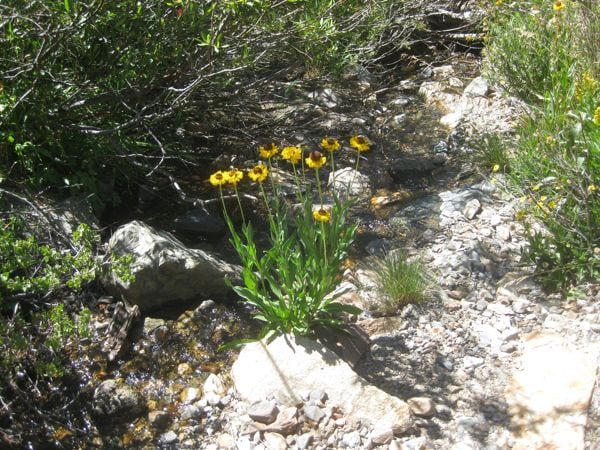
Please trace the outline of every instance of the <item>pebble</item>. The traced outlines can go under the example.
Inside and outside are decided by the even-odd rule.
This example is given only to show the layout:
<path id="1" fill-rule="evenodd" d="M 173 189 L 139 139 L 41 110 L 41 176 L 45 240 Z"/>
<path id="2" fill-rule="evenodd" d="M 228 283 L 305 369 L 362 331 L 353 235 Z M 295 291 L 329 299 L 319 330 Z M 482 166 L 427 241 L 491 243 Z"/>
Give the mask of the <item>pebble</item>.
<path id="1" fill-rule="evenodd" d="M 263 401 L 251 405 L 248 411 L 248 414 L 251 419 L 264 424 L 269 424 L 275 421 L 279 412 L 277 405 L 273 402 L 267 401 Z"/>
<path id="2" fill-rule="evenodd" d="M 422 417 L 431 417 L 435 415 L 435 404 L 430 398 L 426 397 L 411 397 L 406 402 L 415 416 Z"/>

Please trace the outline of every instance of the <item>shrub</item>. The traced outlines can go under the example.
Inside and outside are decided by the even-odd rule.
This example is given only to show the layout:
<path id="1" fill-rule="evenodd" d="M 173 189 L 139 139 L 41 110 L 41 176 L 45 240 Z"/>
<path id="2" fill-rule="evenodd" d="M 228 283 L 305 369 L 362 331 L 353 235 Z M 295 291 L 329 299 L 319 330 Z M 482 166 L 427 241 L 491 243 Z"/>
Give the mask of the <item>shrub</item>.
<path id="1" fill-rule="evenodd" d="M 392 315 L 396 313 L 404 306 L 411 303 L 417 303 L 422 301 L 426 298 L 427 292 L 430 286 L 430 282 L 421 263 L 417 261 L 409 261 L 404 253 L 400 251 L 393 251 L 388 253 L 383 257 L 378 258 L 375 262 L 375 269 L 378 285 L 381 295 L 378 303 L 374 306 L 377 311 L 385 315 Z"/>
<path id="2" fill-rule="evenodd" d="M 218 171 L 209 178 L 212 184 L 219 187 L 226 220 L 231 234 L 231 241 L 241 260 L 243 285 L 234 287 L 235 292 L 247 303 L 256 309 L 256 318 L 265 323 L 261 337 L 278 332 L 308 335 L 319 326 L 340 327 L 342 323 L 340 313 L 360 314 L 359 308 L 336 302 L 332 293 L 340 280 L 340 270 L 356 231 L 356 225 L 348 221 L 348 210 L 354 201 L 333 191 L 332 206 L 325 205 L 319 172 L 320 168 L 329 161 L 334 169 L 333 155 L 341 146 L 337 139 L 325 138 L 322 143 L 322 152 L 315 150 L 308 152 L 294 146 L 282 148 L 281 158 L 291 164 L 296 182 L 295 200 L 300 206 L 292 211 L 277 182 L 269 175 L 273 170 L 275 156 L 279 153 L 278 145 L 272 144 L 259 148 L 261 157 L 267 160 L 267 166 L 261 163 L 250 170 L 247 175 L 258 185 L 268 218 L 269 230 L 268 242 L 265 250 L 260 250 L 255 238 L 252 225 L 244 221 L 240 233 L 236 230 L 224 202 L 223 186 L 232 188 L 239 203 L 237 184 L 244 176 L 243 172 L 234 169 L 224 172 Z M 353 136 L 349 144 L 359 152 L 370 150 L 370 140 L 361 136 Z M 306 182 L 314 174 L 314 189 L 304 193 Z M 268 195 L 264 185 L 268 177 L 272 195 Z"/>
<path id="3" fill-rule="evenodd" d="M 588 2 L 548 2 L 529 1 L 501 12 L 491 27 L 488 55 L 490 73 L 511 92 L 534 104 L 530 116 L 524 118 L 516 132 L 513 144 L 515 151 L 510 163 L 509 179 L 513 188 L 522 198 L 522 206 L 516 217 L 525 221 L 530 245 L 523 256 L 535 265 L 542 281 L 552 288 L 566 288 L 571 284 L 587 279 L 597 279 L 600 271 L 600 200 L 597 189 L 600 182 L 600 86 L 598 82 L 600 53 L 597 37 L 600 4 Z M 524 31 L 528 39 L 522 39 Z"/>

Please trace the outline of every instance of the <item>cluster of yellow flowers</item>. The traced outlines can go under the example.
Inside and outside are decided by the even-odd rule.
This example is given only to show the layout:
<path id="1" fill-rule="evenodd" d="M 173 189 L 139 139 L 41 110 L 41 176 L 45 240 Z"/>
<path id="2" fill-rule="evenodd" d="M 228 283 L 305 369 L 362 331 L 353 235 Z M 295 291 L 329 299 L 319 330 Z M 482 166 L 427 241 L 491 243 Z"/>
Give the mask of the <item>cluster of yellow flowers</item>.
<path id="1" fill-rule="evenodd" d="M 594 112 L 593 119 L 594 124 L 599 125 L 600 125 L 600 106 L 598 106 L 595 110 Z"/>
<path id="2" fill-rule="evenodd" d="M 303 150 L 298 146 L 286 146 L 281 149 L 274 142 L 259 146 L 259 157 L 269 160 L 280 153 L 281 159 L 285 160 L 294 165 L 298 164 L 302 160 Z M 234 186 L 244 178 L 244 173 L 237 169 L 223 171 L 219 170 L 210 176 L 209 181 L 213 186 L 221 186 L 229 184 Z M 312 150 L 304 160 L 304 162 L 310 169 L 318 169 L 327 163 L 327 158 L 320 150 Z M 367 137 L 360 135 L 355 135 L 350 138 L 349 145 L 360 153 L 370 150 L 372 143 Z M 269 171 L 268 167 L 260 163 L 248 171 L 248 177 L 255 182 L 262 183 L 267 178 Z M 329 137 L 324 137 L 320 143 L 322 150 L 331 153 L 341 149 L 341 144 L 338 139 Z"/>
<path id="3" fill-rule="evenodd" d="M 284 160 L 295 166 L 303 159 L 303 151 L 300 146 L 286 146 L 281 149 L 274 142 L 259 146 L 258 150 L 260 158 L 270 160 L 278 154 Z M 228 170 L 220 170 L 210 175 L 209 180 L 210 184 L 219 188 L 225 185 L 231 185 L 235 187 L 244 177 L 244 172 L 235 168 Z M 327 158 L 324 153 L 318 150 L 314 150 L 309 152 L 303 162 L 311 169 L 319 169 L 327 162 Z M 258 164 L 247 171 L 248 178 L 257 183 L 262 183 L 267 179 L 269 172 L 269 168 L 260 161 Z M 349 146 L 361 153 L 369 151 L 372 145 L 371 141 L 367 137 L 360 135 L 354 135 L 349 140 Z M 320 143 L 321 149 L 325 152 L 332 153 L 340 149 L 342 145 L 338 139 L 330 137 L 324 137 Z M 331 210 L 322 207 L 312 212 L 314 219 L 320 222 L 329 222 L 331 218 Z"/>

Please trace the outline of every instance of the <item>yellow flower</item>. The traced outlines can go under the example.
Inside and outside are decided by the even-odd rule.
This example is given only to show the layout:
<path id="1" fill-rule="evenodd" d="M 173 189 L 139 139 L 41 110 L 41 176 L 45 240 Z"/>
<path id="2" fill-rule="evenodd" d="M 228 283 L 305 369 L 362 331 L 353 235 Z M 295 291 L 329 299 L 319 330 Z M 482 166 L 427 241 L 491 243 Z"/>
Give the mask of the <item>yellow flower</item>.
<path id="1" fill-rule="evenodd" d="M 210 175 L 209 182 L 214 186 L 221 186 L 227 182 L 223 172 L 219 170 L 219 171 L 216 172 Z"/>
<path id="2" fill-rule="evenodd" d="M 248 171 L 248 175 L 251 180 L 255 182 L 261 183 L 267 178 L 268 174 L 268 168 L 262 164 L 258 164 L 250 170 Z"/>
<path id="3" fill-rule="evenodd" d="M 315 210 L 313 211 L 313 215 L 314 219 L 320 222 L 329 222 L 331 219 L 331 214 L 330 210 L 323 208 L 318 209 L 320 210 Z"/>
<path id="4" fill-rule="evenodd" d="M 598 106 L 595 110 L 594 114 L 593 119 L 594 124 L 599 125 L 600 125 L 600 106 Z"/>
<path id="5" fill-rule="evenodd" d="M 268 159 L 274 156 L 279 152 L 279 148 L 276 144 L 272 143 L 268 144 L 259 146 L 259 151 L 260 157 L 267 159 Z"/>
<path id="6" fill-rule="evenodd" d="M 244 175 L 242 171 L 236 169 L 232 169 L 230 170 L 225 172 L 224 175 L 227 183 L 232 184 L 235 186 L 238 182 L 242 180 Z"/>
<path id="7" fill-rule="evenodd" d="M 282 159 L 287 160 L 294 165 L 300 161 L 302 157 L 302 152 L 299 146 L 287 146 L 282 149 L 281 155 Z"/>
<path id="8" fill-rule="evenodd" d="M 321 147 L 325 150 L 331 152 L 339 150 L 341 146 L 339 141 L 338 140 L 334 138 L 327 137 L 322 139 L 321 143 Z"/>
<path id="9" fill-rule="evenodd" d="M 547 205 L 550 209 L 555 209 L 557 206 L 557 202 L 554 200 L 550 200 Z"/>
<path id="10" fill-rule="evenodd" d="M 493 172 L 497 172 L 500 170 L 501 166 L 498 164 L 494 164 L 494 165 L 492 169 Z"/>
<path id="11" fill-rule="evenodd" d="M 545 202 L 547 200 L 547 196 L 546 195 L 542 195 L 540 198 L 541 203 L 542 202 Z"/>
<path id="12" fill-rule="evenodd" d="M 596 191 L 597 189 L 596 185 L 592 184 L 590 184 L 587 189 L 589 193 Z"/>
<path id="13" fill-rule="evenodd" d="M 532 189 L 534 191 L 539 191 L 541 186 L 538 184 L 537 184 L 533 186 Z"/>
<path id="14" fill-rule="evenodd" d="M 556 139 L 552 136 L 550 135 L 546 137 L 545 142 L 547 145 L 551 145 L 555 143 L 556 141 Z"/>
<path id="15" fill-rule="evenodd" d="M 309 153 L 309 155 L 305 160 L 306 163 L 309 168 L 317 169 L 321 167 L 325 164 L 327 160 L 325 156 L 323 156 L 321 152 L 315 150 Z"/>
<path id="16" fill-rule="evenodd" d="M 362 152 L 368 151 L 370 148 L 371 144 L 370 140 L 366 137 L 361 135 L 355 135 L 357 136 L 352 136 L 350 139 L 350 146 L 356 149 L 357 151 Z"/>
<path id="17" fill-rule="evenodd" d="M 515 219 L 519 221 L 520 221 L 524 220 L 527 216 L 527 214 L 528 214 L 526 210 L 518 210 L 515 214 Z"/>
<path id="18" fill-rule="evenodd" d="M 555 1 L 553 5 L 553 9 L 556 11 L 560 11 L 565 8 L 565 4 L 562 1 L 558 0 L 556 1 Z"/>

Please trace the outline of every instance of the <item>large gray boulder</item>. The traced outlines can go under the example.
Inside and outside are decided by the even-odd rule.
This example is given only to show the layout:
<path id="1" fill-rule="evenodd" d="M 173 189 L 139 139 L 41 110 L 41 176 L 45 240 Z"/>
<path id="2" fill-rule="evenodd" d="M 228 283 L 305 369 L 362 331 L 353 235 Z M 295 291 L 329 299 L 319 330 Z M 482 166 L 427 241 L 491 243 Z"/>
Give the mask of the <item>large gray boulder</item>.
<path id="1" fill-rule="evenodd" d="M 393 430 L 396 435 L 406 431 L 412 426 L 413 422 L 409 406 L 398 398 L 390 395 L 372 385 L 355 373 L 347 363 L 342 360 L 333 352 L 317 342 L 306 338 L 285 335 L 278 337 L 269 343 L 265 340 L 245 345 L 232 368 L 232 375 L 237 392 L 244 401 L 251 403 L 273 399 L 284 405 L 297 405 L 303 402 L 303 396 L 312 391 L 323 390 L 328 396 L 327 405 L 340 408 L 346 417 L 351 417 L 378 428 L 386 427 Z"/>
<path id="2" fill-rule="evenodd" d="M 105 286 L 114 295 L 121 295 L 129 302 L 138 306 L 142 312 L 154 309 L 176 301 L 224 295 L 228 289 L 225 283 L 226 278 L 232 279 L 237 278 L 240 272 L 239 267 L 229 264 L 202 250 L 188 248 L 169 233 L 157 230 L 140 221 L 133 221 L 122 226 L 115 231 L 108 244 L 108 255 L 117 255 L 132 254 L 134 258 L 131 270 L 136 279 L 132 282 L 126 282 L 111 272 L 105 281 Z"/>

